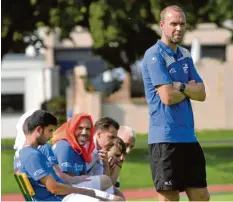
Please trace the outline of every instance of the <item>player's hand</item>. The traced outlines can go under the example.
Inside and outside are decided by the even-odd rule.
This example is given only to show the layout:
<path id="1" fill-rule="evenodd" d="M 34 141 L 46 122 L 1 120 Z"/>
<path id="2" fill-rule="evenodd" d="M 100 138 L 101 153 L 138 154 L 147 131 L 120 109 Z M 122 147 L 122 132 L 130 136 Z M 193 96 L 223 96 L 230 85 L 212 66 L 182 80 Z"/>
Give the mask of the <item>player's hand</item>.
<path id="1" fill-rule="evenodd" d="M 111 168 L 115 168 L 117 159 L 116 158 L 115 156 L 110 156 L 108 159 L 108 163 Z"/>
<path id="2" fill-rule="evenodd" d="M 196 81 L 195 80 L 191 80 L 187 83 L 190 85 L 196 85 Z"/>
<path id="3" fill-rule="evenodd" d="M 118 196 L 114 196 L 113 202 L 114 201 L 125 201 L 122 197 Z"/>
<path id="4" fill-rule="evenodd" d="M 98 151 L 99 159 L 102 160 L 105 165 L 108 164 L 108 151 L 104 149 Z"/>
<path id="5" fill-rule="evenodd" d="M 173 87 L 174 89 L 179 91 L 181 86 L 181 82 L 173 82 Z"/>

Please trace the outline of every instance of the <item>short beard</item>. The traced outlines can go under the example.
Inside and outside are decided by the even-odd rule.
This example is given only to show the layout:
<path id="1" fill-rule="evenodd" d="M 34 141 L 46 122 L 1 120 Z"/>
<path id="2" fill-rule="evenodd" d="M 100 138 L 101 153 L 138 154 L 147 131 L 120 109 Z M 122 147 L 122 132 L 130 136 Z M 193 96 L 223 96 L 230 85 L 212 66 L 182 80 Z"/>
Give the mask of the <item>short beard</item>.
<path id="1" fill-rule="evenodd" d="M 175 45 L 179 45 L 182 41 L 183 37 L 178 41 L 171 37 L 169 40 L 170 42 L 171 43 Z"/>
<path id="2" fill-rule="evenodd" d="M 43 145 L 47 143 L 47 141 L 46 143 L 43 139 L 39 138 L 37 141 L 38 146 L 41 145 Z"/>
<path id="3" fill-rule="evenodd" d="M 44 131 L 44 129 L 43 129 L 40 137 L 38 138 L 37 139 L 37 144 L 39 145 L 43 145 L 47 143 L 47 141 L 45 142 L 42 135 L 43 135 Z"/>
<path id="4" fill-rule="evenodd" d="M 170 40 L 170 44 L 171 43 L 175 45 L 176 45 L 180 44 L 182 40 L 178 41 L 172 40 L 172 38 L 170 38 L 169 42 Z"/>

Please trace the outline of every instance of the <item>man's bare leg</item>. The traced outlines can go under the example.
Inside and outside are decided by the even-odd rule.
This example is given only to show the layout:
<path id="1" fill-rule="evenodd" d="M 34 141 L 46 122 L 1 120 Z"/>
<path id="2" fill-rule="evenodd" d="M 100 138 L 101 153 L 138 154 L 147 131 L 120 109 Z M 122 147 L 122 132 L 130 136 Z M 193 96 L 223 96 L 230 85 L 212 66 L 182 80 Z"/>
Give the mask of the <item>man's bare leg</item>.
<path id="1" fill-rule="evenodd" d="M 206 187 L 204 188 L 189 188 L 185 190 L 186 193 L 190 201 L 209 201 L 210 199 L 210 195 L 207 188 Z"/>
<path id="2" fill-rule="evenodd" d="M 161 201 L 179 201 L 179 191 L 159 191 L 158 194 L 158 200 Z"/>

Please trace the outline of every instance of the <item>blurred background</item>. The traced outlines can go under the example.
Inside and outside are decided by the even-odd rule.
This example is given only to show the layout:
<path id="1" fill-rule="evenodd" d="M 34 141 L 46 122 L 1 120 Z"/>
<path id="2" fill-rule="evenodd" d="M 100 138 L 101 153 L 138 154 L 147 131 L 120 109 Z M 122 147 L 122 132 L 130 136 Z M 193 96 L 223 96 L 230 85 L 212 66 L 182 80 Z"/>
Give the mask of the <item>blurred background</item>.
<path id="1" fill-rule="evenodd" d="M 74 0 L 28 0 L 22 1 L 10 0 L 2 0 L 1 53 L 1 130 L 2 162 L 7 162 L 7 166 L 2 167 L 2 194 L 20 193 L 13 178 L 12 162 L 13 158 L 13 142 L 16 135 L 16 123 L 22 114 L 31 109 L 45 109 L 55 114 L 61 123 L 74 114 L 80 112 L 86 112 L 92 115 L 94 121 L 103 116 L 109 116 L 115 119 L 122 125 L 127 125 L 135 129 L 140 136 L 135 149 L 128 158 L 121 175 L 123 189 L 144 188 L 153 188 L 149 168 L 147 147 L 148 115 L 148 108 L 145 100 L 143 84 L 141 74 L 142 58 L 145 50 L 157 42 L 160 37 L 159 20 L 160 11 L 167 6 L 175 4 L 184 9 L 187 22 L 187 29 L 181 45 L 187 48 L 191 53 L 197 70 L 205 82 L 207 94 L 207 98 L 204 103 L 192 102 L 194 112 L 197 135 L 203 146 L 207 160 L 208 179 L 211 185 L 224 184 L 233 185 L 233 81 L 233 0 L 227 0 Z M 233 189 L 222 195 L 215 196 L 216 200 L 233 200 Z M 135 171 L 133 177 L 131 170 Z M 145 179 L 145 173 L 149 174 Z"/>

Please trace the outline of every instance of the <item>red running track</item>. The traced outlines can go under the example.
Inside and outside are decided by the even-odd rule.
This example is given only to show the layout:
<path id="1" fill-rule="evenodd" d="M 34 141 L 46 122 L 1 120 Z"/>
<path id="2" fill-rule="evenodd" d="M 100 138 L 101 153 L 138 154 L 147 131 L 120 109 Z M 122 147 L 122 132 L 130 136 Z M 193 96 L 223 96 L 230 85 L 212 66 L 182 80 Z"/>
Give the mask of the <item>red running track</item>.
<path id="1" fill-rule="evenodd" d="M 122 192 L 125 196 L 127 200 L 134 199 L 152 198 L 157 196 L 157 194 L 155 190 L 153 189 L 134 189 L 130 190 L 126 190 Z M 226 193 L 232 192 L 233 194 L 233 184 L 231 185 L 213 185 L 208 187 L 209 192 L 212 193 Z M 24 199 L 22 195 L 20 194 L 10 194 L 6 195 L 2 195 L 1 197 L 1 201 L 24 201 Z"/>

